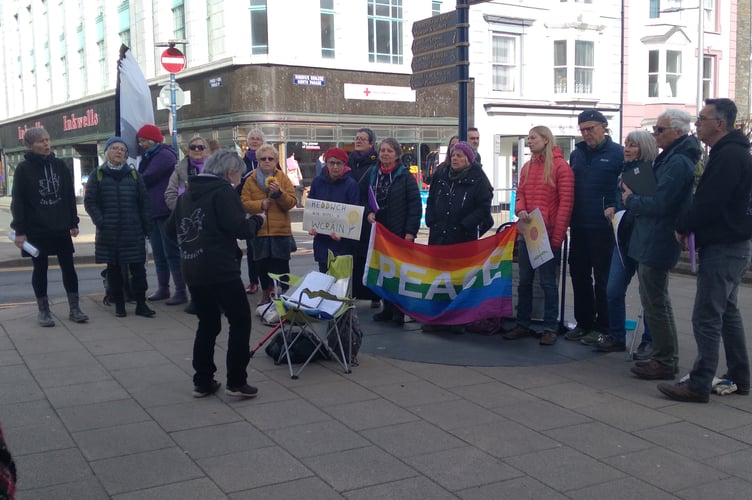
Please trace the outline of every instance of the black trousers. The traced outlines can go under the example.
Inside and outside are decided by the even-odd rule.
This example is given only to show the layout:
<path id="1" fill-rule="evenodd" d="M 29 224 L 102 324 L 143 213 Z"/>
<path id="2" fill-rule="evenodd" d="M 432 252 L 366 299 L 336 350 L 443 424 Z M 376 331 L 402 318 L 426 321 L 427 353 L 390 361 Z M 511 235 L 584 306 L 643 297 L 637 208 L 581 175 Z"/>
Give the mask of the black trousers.
<path id="1" fill-rule="evenodd" d="M 238 278 L 230 282 L 201 286 L 189 286 L 190 293 L 195 306 L 198 318 L 198 325 L 194 341 L 193 351 L 194 385 L 207 385 L 212 381 L 216 368 L 214 361 L 215 340 L 221 331 L 221 316 L 223 310 L 227 317 L 229 325 L 227 354 L 226 358 L 228 387 L 239 387 L 247 383 L 247 368 L 250 358 L 251 313 L 242 280 Z"/>
<path id="2" fill-rule="evenodd" d="M 108 288 L 113 292 L 113 299 L 117 301 L 124 299 L 124 275 L 122 267 L 127 265 L 131 278 L 131 284 L 132 290 L 138 300 L 140 294 L 144 294 L 148 288 L 146 274 L 145 263 L 135 263 L 121 264 L 117 262 L 107 263 L 107 272 Z"/>
<path id="3" fill-rule="evenodd" d="M 33 267 L 32 276 L 32 285 L 36 298 L 47 296 L 48 282 L 47 276 L 49 263 L 47 254 L 40 254 L 39 257 L 32 258 Z M 74 265 L 73 254 L 69 252 L 62 252 L 56 255 L 61 271 L 64 288 L 67 293 L 78 293 L 78 280 Z"/>
<path id="4" fill-rule="evenodd" d="M 611 257 L 613 252 L 614 240 L 613 232 L 610 228 L 597 229 L 570 228 L 569 270 L 572 284 L 574 301 L 574 315 L 578 326 L 586 330 L 591 330 L 595 329 L 602 333 L 609 332 L 607 296 L 607 286 Z"/>

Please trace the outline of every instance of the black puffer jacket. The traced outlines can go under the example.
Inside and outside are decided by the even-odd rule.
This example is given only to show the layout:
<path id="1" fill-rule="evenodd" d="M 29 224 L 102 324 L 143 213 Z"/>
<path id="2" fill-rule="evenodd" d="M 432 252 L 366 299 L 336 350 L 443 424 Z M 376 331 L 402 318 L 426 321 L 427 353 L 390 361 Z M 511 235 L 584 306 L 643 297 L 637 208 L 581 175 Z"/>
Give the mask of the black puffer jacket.
<path id="1" fill-rule="evenodd" d="M 491 214 L 492 190 L 490 182 L 480 166 L 475 163 L 470 166 L 466 175 L 456 180 L 450 179 L 451 167 L 441 167 L 435 171 L 429 191 L 426 209 L 426 225 L 430 228 L 428 245 L 446 245 L 476 240 L 494 224 Z"/>
<path id="2" fill-rule="evenodd" d="M 96 227 L 95 252 L 95 262 L 100 263 L 142 263 L 146 261 L 145 238 L 151 231 L 151 215 L 147 190 L 142 178 L 133 168 L 126 165 L 119 169 L 113 169 L 106 163 L 90 174 L 87 182 L 84 206 Z"/>
<path id="3" fill-rule="evenodd" d="M 422 205 L 416 180 L 412 177 L 405 166 L 401 165 L 390 174 L 390 182 L 386 198 L 379 202 L 379 209 L 376 213 L 376 220 L 393 233 L 403 239 L 407 233 L 417 236 L 420 225 L 420 221 L 422 214 Z M 369 177 L 369 181 L 375 193 L 378 193 L 379 166 L 373 166 Z M 371 207 L 367 206 L 364 212 L 369 213 L 373 212 Z"/>
<path id="4" fill-rule="evenodd" d="M 360 242 L 356 249 L 357 254 L 365 255 L 369 243 L 371 226 L 367 221 L 368 207 L 368 188 L 371 168 L 378 165 L 378 155 L 372 147 L 368 154 L 360 155 L 353 151 L 349 156 L 347 165 L 350 167 L 350 172 L 347 174 L 354 178 L 359 185 L 360 201 L 358 203 L 366 208 L 363 213 L 363 217 L 361 229 Z"/>
<path id="5" fill-rule="evenodd" d="M 181 252 L 181 267 L 186 283 L 192 286 L 201 286 L 225 283 L 241 278 L 240 261 L 241 254 L 237 246 L 237 239 L 246 240 L 253 238 L 264 221 L 258 214 L 247 218 L 239 197 L 229 182 L 209 174 L 201 174 L 189 178 L 187 191 L 179 197 L 175 208 L 165 225 L 167 236 L 178 242 Z"/>

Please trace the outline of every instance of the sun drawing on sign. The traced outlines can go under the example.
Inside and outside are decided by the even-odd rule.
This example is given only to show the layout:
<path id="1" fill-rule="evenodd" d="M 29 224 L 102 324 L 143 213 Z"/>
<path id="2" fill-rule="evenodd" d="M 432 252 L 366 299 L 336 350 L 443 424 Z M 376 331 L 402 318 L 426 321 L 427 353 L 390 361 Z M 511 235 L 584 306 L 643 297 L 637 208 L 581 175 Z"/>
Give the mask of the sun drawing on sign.
<path id="1" fill-rule="evenodd" d="M 358 220 L 358 214 L 357 212 L 353 210 L 348 213 L 347 217 L 350 224 L 356 224 Z"/>

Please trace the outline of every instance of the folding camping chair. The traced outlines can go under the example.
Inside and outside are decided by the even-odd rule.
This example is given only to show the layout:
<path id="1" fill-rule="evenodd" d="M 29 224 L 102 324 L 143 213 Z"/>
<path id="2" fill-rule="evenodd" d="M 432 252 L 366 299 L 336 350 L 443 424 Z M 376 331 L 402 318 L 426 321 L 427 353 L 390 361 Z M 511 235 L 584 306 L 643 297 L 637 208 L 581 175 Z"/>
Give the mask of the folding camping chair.
<path id="1" fill-rule="evenodd" d="M 275 295 L 272 299 L 280 317 L 277 334 L 282 336 L 283 348 L 277 360 L 279 362 L 286 358 L 292 380 L 296 379 L 303 370 L 319 352 L 326 358 L 336 360 L 346 373 L 351 373 L 353 312 L 355 308 L 355 302 L 352 296 L 352 279 L 353 257 L 349 255 L 335 256 L 329 251 L 327 274 L 313 271 L 303 277 L 287 274 L 278 275 L 270 273 L 270 277 L 275 281 L 275 289 L 280 290 L 280 284 L 287 284 L 292 289 L 287 294 Z M 290 353 L 296 343 L 308 339 L 316 346 L 298 370 L 294 371 Z M 330 337 L 336 338 L 336 351 L 327 343 Z"/>

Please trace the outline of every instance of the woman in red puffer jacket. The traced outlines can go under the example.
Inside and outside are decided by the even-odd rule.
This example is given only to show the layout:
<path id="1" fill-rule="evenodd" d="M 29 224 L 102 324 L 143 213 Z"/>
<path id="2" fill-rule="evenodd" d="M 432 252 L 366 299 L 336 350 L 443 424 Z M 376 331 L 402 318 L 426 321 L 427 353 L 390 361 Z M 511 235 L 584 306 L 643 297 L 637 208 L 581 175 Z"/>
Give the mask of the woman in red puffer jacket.
<path id="1" fill-rule="evenodd" d="M 530 130 L 528 137 L 528 146 L 532 155 L 531 159 L 523 166 L 517 191 L 516 214 L 522 222 L 529 222 L 531 212 L 539 208 L 546 227 L 554 258 L 534 270 L 531 266 L 526 245 L 522 238 L 518 243 L 519 279 L 518 292 L 517 326 L 504 335 L 504 339 L 513 340 L 531 335 L 530 327 L 532 304 L 532 285 L 535 271 L 539 271 L 540 283 L 544 293 L 544 309 L 543 334 L 540 339 L 540 345 L 553 345 L 556 341 L 558 309 L 558 287 L 556 281 L 556 267 L 561 257 L 561 249 L 572 211 L 574 199 L 574 177 L 571 168 L 563 158 L 561 148 L 556 146 L 552 132 L 546 126 L 536 126 Z"/>

